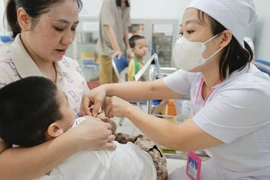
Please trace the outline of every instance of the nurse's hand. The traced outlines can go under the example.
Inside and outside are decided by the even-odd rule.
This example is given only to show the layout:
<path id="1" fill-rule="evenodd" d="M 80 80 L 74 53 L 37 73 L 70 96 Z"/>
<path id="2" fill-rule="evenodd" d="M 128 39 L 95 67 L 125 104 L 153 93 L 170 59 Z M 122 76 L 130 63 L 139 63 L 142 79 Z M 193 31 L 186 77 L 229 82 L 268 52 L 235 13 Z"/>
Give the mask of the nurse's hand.
<path id="1" fill-rule="evenodd" d="M 89 150 L 98 150 L 109 149 L 107 150 L 115 149 L 115 145 L 111 143 L 115 138 L 115 137 L 112 133 L 112 125 L 108 123 L 105 123 L 99 119 L 93 117 L 87 116 L 85 120 L 78 126 L 69 130 L 68 132 L 71 137 L 71 139 L 80 144 L 79 145 L 80 149 Z"/>
<path id="2" fill-rule="evenodd" d="M 88 92 L 84 95 L 83 94 L 80 110 L 81 115 L 87 115 L 97 117 L 99 111 L 105 100 L 106 95 L 106 91 L 105 86 L 100 86 Z M 91 107 L 91 112 L 89 108 L 89 107 Z"/>
<path id="3" fill-rule="evenodd" d="M 103 106 L 103 107 L 106 117 L 110 117 L 109 118 L 116 116 L 117 117 L 126 117 L 126 113 L 128 109 L 133 108 L 133 105 L 126 101 L 120 98 L 114 96 L 110 98 L 106 98 L 106 100 Z"/>

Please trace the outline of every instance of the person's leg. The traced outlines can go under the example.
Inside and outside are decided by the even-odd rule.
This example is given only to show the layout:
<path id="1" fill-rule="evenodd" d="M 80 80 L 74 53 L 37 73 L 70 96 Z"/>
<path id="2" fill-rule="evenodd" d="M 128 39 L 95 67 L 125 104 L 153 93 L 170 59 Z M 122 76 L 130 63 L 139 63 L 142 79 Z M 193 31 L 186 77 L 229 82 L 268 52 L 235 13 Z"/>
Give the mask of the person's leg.
<path id="1" fill-rule="evenodd" d="M 100 84 L 105 84 L 114 82 L 113 81 L 113 73 L 112 58 L 109 56 L 99 56 L 100 64 L 100 76 L 99 78 Z"/>
<path id="2" fill-rule="evenodd" d="M 113 68 L 112 73 L 112 83 L 118 83 L 119 80 Z"/>

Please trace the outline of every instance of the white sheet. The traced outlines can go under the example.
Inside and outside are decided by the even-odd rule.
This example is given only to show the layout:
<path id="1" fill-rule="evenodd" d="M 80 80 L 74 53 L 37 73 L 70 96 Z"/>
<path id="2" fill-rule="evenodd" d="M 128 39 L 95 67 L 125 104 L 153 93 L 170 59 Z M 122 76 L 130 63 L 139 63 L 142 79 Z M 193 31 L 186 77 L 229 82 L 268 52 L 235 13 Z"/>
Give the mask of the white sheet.
<path id="1" fill-rule="evenodd" d="M 65 161 L 60 165 L 54 169 L 52 171 L 49 176 L 43 176 L 37 180 L 156 180 L 156 170 L 151 158 L 148 154 L 135 145 L 131 143 L 125 144 L 125 145 L 114 142 L 117 146 L 116 150 L 112 151 L 82 151 L 77 153 Z"/>

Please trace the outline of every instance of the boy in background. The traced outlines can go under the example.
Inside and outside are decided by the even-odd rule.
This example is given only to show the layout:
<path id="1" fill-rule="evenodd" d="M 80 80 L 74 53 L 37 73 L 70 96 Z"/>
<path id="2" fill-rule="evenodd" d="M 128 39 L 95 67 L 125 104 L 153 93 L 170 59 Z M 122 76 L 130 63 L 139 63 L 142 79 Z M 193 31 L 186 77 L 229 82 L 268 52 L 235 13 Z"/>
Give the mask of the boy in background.
<path id="1" fill-rule="evenodd" d="M 72 127 L 74 128 L 84 120 L 84 118 L 79 118 L 75 120 L 75 115 L 68 102 L 67 97 L 64 92 L 48 79 L 43 77 L 28 77 L 10 84 L 0 89 L 0 137 L 10 145 L 18 145 L 22 147 L 31 147 L 45 142 L 58 137 L 67 131 Z M 121 144 L 114 142 L 118 148 L 112 151 L 107 150 L 97 151 L 81 151 L 73 155 L 51 171 L 47 176 L 41 177 L 41 180 L 58 179 L 72 179 L 89 180 L 93 179 L 108 180 L 162 180 L 167 178 L 166 160 L 157 146 L 152 141 L 141 135 L 133 139 L 129 139 L 134 143 Z"/>
<path id="2" fill-rule="evenodd" d="M 148 49 L 147 51 L 146 41 L 144 37 L 139 35 L 134 35 L 129 39 L 129 43 L 132 51 L 134 55 L 134 58 L 129 62 L 128 71 L 128 81 L 133 81 L 135 80 L 135 76 L 140 70 L 144 65 L 143 59 L 147 54 Z M 162 109 L 167 105 L 168 101 L 169 100 L 161 100 L 159 105 L 153 108 L 152 113 L 153 114 L 161 114 Z M 145 81 L 145 79 L 143 75 L 140 80 L 141 81 Z"/>
<path id="3" fill-rule="evenodd" d="M 135 76 L 140 70 L 144 65 L 143 59 L 147 54 L 147 52 L 146 41 L 144 37 L 139 35 L 134 35 L 129 39 L 129 43 L 132 51 L 134 55 L 133 59 L 129 62 L 128 71 L 128 81 L 133 81 L 135 80 Z M 145 78 L 143 77 L 139 80 L 144 81 L 145 81 Z"/>

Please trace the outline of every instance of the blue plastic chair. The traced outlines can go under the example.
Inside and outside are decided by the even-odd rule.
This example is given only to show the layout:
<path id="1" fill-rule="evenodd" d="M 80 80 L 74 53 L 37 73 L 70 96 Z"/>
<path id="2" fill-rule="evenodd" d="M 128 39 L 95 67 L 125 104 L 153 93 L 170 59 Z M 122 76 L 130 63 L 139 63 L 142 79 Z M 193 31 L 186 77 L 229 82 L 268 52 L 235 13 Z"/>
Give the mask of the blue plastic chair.
<path id="1" fill-rule="evenodd" d="M 118 57 L 113 58 L 112 60 L 112 64 L 117 77 L 118 77 L 119 80 L 120 78 L 120 74 L 124 69 L 128 67 L 129 63 L 129 62 L 126 57 L 122 56 L 119 60 Z"/>

